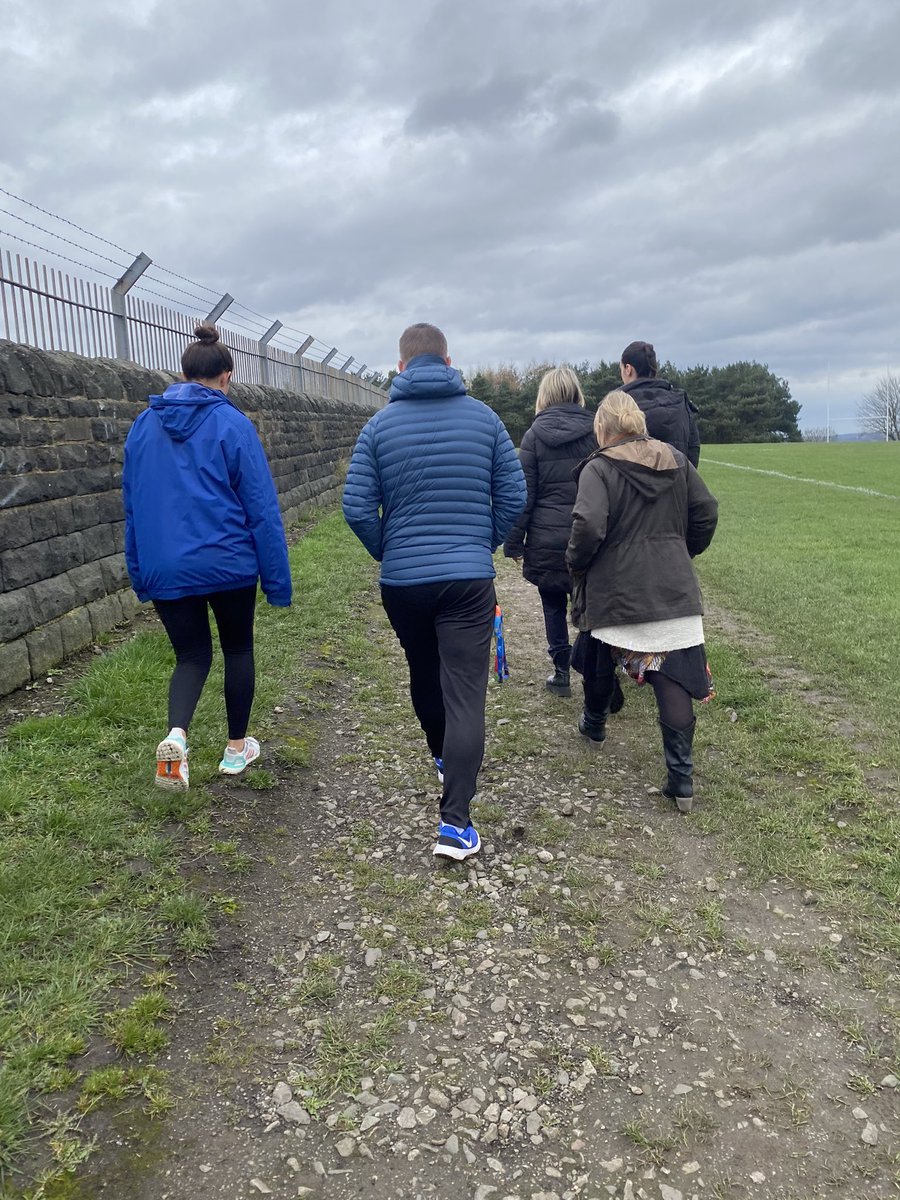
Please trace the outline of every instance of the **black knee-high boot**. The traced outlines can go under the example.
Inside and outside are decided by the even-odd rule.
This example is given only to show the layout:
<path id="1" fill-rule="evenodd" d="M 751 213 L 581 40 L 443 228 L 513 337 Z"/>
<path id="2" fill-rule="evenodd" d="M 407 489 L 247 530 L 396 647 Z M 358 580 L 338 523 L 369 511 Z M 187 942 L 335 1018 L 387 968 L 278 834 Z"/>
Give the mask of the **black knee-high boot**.
<path id="1" fill-rule="evenodd" d="M 691 812 L 693 794 L 692 779 L 693 769 L 692 746 L 696 721 L 692 720 L 686 728 L 678 730 L 660 722 L 667 773 L 667 781 L 662 790 L 663 794 L 676 802 L 679 811 L 686 813 Z"/>

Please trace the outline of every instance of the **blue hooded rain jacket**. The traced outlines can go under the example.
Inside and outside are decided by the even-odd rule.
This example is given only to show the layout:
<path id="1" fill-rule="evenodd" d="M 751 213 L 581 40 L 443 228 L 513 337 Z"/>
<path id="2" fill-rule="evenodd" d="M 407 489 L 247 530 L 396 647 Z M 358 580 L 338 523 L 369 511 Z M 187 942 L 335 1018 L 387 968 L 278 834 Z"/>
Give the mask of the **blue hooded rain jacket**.
<path id="1" fill-rule="evenodd" d="M 255 585 L 258 578 L 270 605 L 289 606 L 292 588 L 284 529 L 274 485 L 262 445 L 251 421 L 223 393 L 194 382 L 180 382 L 149 398 L 149 407 L 137 417 L 126 439 L 123 474 L 123 491 L 126 521 L 126 563 L 133 588 L 141 601 L 174 599 Z"/>
<path id="2" fill-rule="evenodd" d="M 508 433 L 498 416 L 485 404 L 467 395 L 460 373 L 435 355 L 416 356 L 392 382 L 389 404 L 368 421 L 355 445 L 343 495 L 343 513 L 351 528 L 374 558 L 382 563 L 381 584 L 399 586 L 445 581 L 494 578 L 493 551 L 502 543 L 524 507 L 527 494 L 523 473 Z"/>

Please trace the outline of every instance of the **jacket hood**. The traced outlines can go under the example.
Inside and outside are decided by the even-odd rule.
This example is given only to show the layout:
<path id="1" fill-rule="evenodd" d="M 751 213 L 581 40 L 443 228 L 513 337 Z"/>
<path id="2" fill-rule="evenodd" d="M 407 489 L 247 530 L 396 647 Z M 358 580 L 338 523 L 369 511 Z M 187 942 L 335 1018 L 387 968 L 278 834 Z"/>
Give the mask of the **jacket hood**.
<path id="1" fill-rule="evenodd" d="M 579 471 L 589 462 L 600 456 L 618 471 L 648 500 L 655 500 L 669 491 L 673 487 L 680 465 L 671 446 L 667 444 L 648 437 L 640 437 L 600 448 L 580 466 Z"/>
<path id="2" fill-rule="evenodd" d="M 535 437 L 547 446 L 555 447 L 580 440 L 593 432 L 593 415 L 584 408 L 574 403 L 547 408 L 536 414 L 532 427 Z"/>
<path id="3" fill-rule="evenodd" d="M 169 386 L 163 395 L 150 395 L 149 400 L 150 408 L 156 413 L 164 430 L 175 442 L 186 442 L 201 426 L 217 405 L 232 403 L 223 392 L 208 388 L 196 382 L 179 382 Z"/>
<path id="4" fill-rule="evenodd" d="M 686 392 L 664 379 L 657 377 L 638 379 L 624 385 L 619 389 L 629 394 L 643 411 L 653 407 L 668 406 L 676 407 L 683 404 L 687 401 Z"/>
<path id="5" fill-rule="evenodd" d="M 389 401 L 422 399 L 426 400 L 462 397 L 467 395 L 466 389 L 459 371 L 446 365 L 443 358 L 437 355 L 420 355 L 410 360 L 404 371 L 395 376 L 390 386 Z"/>

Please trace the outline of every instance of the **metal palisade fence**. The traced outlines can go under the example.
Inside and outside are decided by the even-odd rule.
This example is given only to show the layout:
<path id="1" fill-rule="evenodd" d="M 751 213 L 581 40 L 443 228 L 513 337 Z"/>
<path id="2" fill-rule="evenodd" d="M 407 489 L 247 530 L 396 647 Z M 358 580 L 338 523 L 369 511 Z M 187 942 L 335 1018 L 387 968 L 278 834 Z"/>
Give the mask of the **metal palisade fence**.
<path id="1" fill-rule="evenodd" d="M 290 334 L 280 322 L 255 321 L 252 310 L 244 310 L 248 315 L 225 315 L 235 299 L 226 293 L 214 305 L 176 285 L 150 277 L 163 286 L 203 304 L 201 310 L 154 292 L 140 282 L 152 261 L 141 253 L 118 277 L 77 263 L 116 282 L 110 285 L 66 273 L 59 265 L 48 265 L 0 244 L 0 337 L 48 350 L 67 350 L 89 357 L 118 357 L 152 368 L 180 372 L 180 357 L 199 319 L 216 323 L 222 340 L 234 354 L 236 382 L 266 385 L 377 408 L 386 401 L 383 389 L 363 377 L 367 364 L 356 364 L 351 356 L 338 367 L 332 364 L 339 351 L 311 336 L 296 335 L 297 349 L 289 349 Z M 65 256 L 49 251 L 53 261 Z M 167 303 L 153 302 L 151 295 Z"/>

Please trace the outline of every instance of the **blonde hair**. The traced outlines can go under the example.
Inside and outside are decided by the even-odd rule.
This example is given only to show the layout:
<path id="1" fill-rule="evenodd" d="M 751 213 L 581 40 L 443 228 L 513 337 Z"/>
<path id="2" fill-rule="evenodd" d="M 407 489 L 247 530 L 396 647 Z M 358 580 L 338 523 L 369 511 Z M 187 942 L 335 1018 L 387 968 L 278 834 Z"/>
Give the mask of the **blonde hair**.
<path id="1" fill-rule="evenodd" d="M 585 405 L 585 400 L 578 377 L 572 368 L 560 367 L 546 371 L 540 382 L 535 407 L 536 414 L 550 407 L 567 404 Z"/>
<path id="2" fill-rule="evenodd" d="M 599 444 L 604 444 L 613 438 L 621 437 L 646 436 L 647 432 L 646 420 L 643 413 L 630 395 L 622 390 L 614 390 L 606 395 L 597 410 L 594 421 L 594 431 Z"/>

